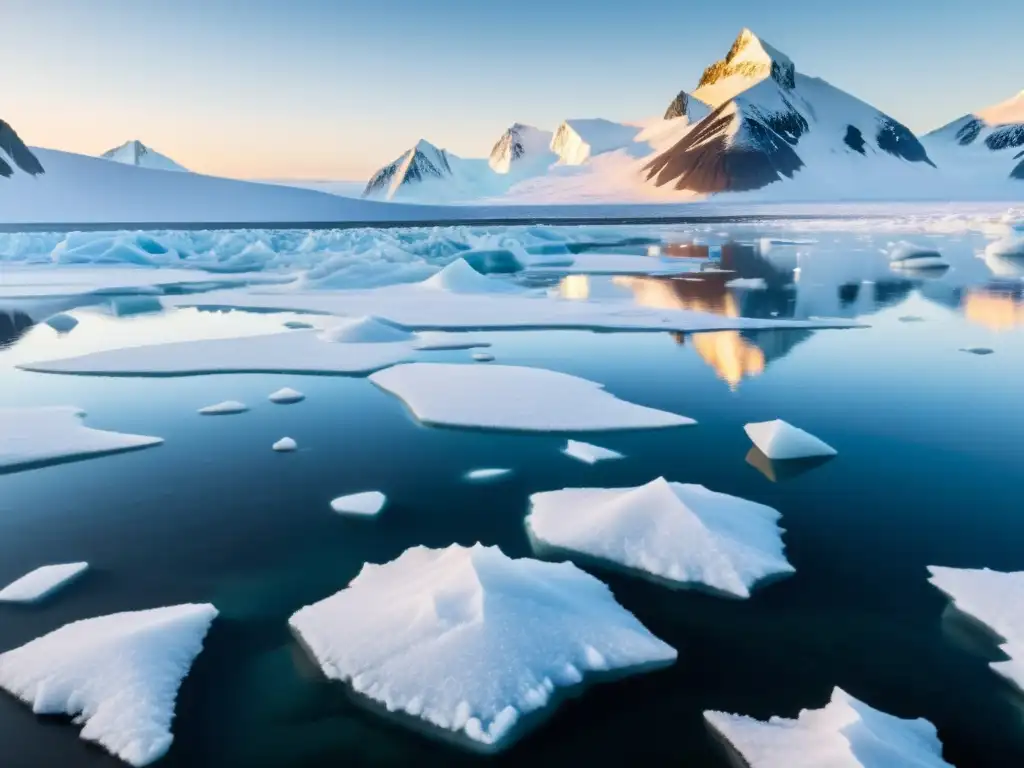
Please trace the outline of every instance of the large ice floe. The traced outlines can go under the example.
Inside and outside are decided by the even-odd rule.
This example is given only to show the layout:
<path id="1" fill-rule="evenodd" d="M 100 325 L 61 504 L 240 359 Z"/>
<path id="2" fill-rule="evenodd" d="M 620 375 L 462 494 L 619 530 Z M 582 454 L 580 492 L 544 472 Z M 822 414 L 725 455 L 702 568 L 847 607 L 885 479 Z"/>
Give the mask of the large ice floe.
<path id="1" fill-rule="evenodd" d="M 592 431 L 670 427 L 695 424 L 690 418 L 624 401 L 605 391 L 601 384 L 567 374 L 544 369 L 505 365 L 482 366 L 438 363 L 413 363 L 397 366 L 372 374 L 369 379 L 379 387 L 401 399 L 420 422 L 430 425 L 516 431 Z"/>
<path id="2" fill-rule="evenodd" d="M 777 419 L 772 421 L 746 424 L 744 428 L 748 436 L 757 448 L 770 460 L 783 460 L 806 459 L 833 456 L 837 454 L 836 450 L 815 436 L 782 420 Z"/>
<path id="3" fill-rule="evenodd" d="M 775 509 L 741 498 L 709 490 L 701 485 L 676 483 L 659 478 L 644 485 L 630 488 L 571 488 L 530 495 L 531 511 L 524 522 L 538 553 L 576 554 L 654 578 L 670 586 L 703 588 L 722 595 L 746 598 L 757 583 L 791 574 L 796 570 L 786 559 L 778 521 L 781 515 Z"/>
<path id="4" fill-rule="evenodd" d="M 742 759 L 742 765 L 751 768 L 954 768 L 942 758 L 942 746 L 935 727 L 926 719 L 901 719 L 870 707 L 839 688 L 835 688 L 828 705 L 818 710 L 803 710 L 796 719 L 774 717 L 765 722 L 746 716 L 710 711 L 704 713 L 707 723 Z"/>
<path id="5" fill-rule="evenodd" d="M 173 740 L 171 727 L 178 690 L 200 650 L 217 610 L 210 604 L 189 604 L 110 615 L 76 621 L 0 656 L 0 686 L 31 706 L 36 715 L 70 715 L 82 727 L 81 738 L 95 742 L 130 765 L 145 766 L 165 755 Z"/>
<path id="6" fill-rule="evenodd" d="M 992 662 L 990 667 L 1024 691 L 1024 571 L 1012 572 L 1003 572 L 986 569 L 964 569 L 935 566 L 929 566 L 930 582 L 951 598 L 956 608 L 989 628 L 1002 639 L 1001 649 L 1009 660 Z"/>
<path id="7" fill-rule="evenodd" d="M 37 602 L 48 597 L 77 578 L 87 570 L 88 566 L 87 562 L 77 562 L 42 566 L 31 571 L 0 590 L 0 602 L 17 603 L 28 603 Z"/>
<path id="8" fill-rule="evenodd" d="M 77 407 L 65 406 L 48 406 L 44 407 L 20 407 L 0 408 L 0 473 L 43 465 L 140 449 L 161 444 L 162 438 L 106 431 L 87 427 L 81 422 L 86 413 Z"/>
<path id="9" fill-rule="evenodd" d="M 341 514 L 360 516 L 375 516 L 380 513 L 387 501 L 386 495 L 379 491 L 366 491 L 335 498 L 331 502 L 331 506 L 334 511 Z"/>
<path id="10" fill-rule="evenodd" d="M 347 682 L 382 714 L 390 713 L 402 723 L 477 751 L 497 751 L 509 745 L 557 704 L 559 689 L 573 688 L 595 673 L 605 676 L 624 675 L 673 664 L 677 651 L 650 633 L 633 615 L 617 603 L 606 585 L 570 564 L 508 558 L 498 548 L 479 545 L 467 548 L 455 544 L 445 549 L 412 548 L 384 565 L 367 564 L 347 588 L 294 614 L 289 622 L 327 677 Z"/>

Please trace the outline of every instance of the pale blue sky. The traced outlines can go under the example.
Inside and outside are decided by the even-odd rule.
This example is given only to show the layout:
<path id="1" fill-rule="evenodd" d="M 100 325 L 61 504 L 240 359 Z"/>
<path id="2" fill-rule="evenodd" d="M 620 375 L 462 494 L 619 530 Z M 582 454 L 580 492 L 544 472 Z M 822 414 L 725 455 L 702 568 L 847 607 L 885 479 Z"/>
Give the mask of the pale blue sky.
<path id="1" fill-rule="evenodd" d="M 704 67 L 725 54 L 740 28 L 747 26 L 793 58 L 800 71 L 825 78 L 922 132 L 1024 89 L 1024 58 L 1020 54 L 1020 31 L 1024 26 L 1024 3 L 1019 0 L 861 0 L 857 3 L 826 3 L 819 0 L 731 0 L 725 4 L 654 0 L 638 3 L 571 0 L 171 0 L 2 0 L 0 114 L 31 144 L 94 154 L 135 137 L 197 171 L 242 177 L 315 178 L 363 178 L 422 137 L 464 156 L 482 156 L 514 120 L 553 129 L 562 118 L 599 116 L 617 120 L 638 120 L 661 113 L 680 88 L 692 89 Z"/>

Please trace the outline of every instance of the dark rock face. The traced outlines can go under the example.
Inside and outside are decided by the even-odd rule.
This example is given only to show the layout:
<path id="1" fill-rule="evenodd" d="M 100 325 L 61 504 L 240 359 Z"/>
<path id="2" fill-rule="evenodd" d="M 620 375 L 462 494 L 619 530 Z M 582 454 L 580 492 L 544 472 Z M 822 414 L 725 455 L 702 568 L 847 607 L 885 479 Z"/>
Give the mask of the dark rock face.
<path id="1" fill-rule="evenodd" d="M 792 145 L 796 146 L 800 137 L 809 130 L 809 126 L 805 118 L 786 101 L 785 103 L 791 108 L 787 112 L 764 114 L 758 112 L 761 122 Z"/>
<path id="2" fill-rule="evenodd" d="M 689 96 L 685 91 L 680 91 L 668 108 L 664 116 L 665 120 L 673 119 L 687 115 Z"/>
<path id="3" fill-rule="evenodd" d="M 525 150 L 522 140 L 521 132 L 525 127 L 517 123 L 511 126 L 495 144 L 491 151 L 491 157 L 502 155 L 507 151 L 513 161 L 520 158 L 525 154 Z"/>
<path id="4" fill-rule="evenodd" d="M 416 183 L 428 178 L 442 178 L 452 173 L 445 150 L 437 150 L 435 159 L 431 159 L 417 148 L 410 151 L 414 154 L 405 169 L 401 184 Z M 392 163 L 379 170 L 369 181 L 363 193 L 363 197 L 367 196 L 388 188 L 403 165 L 408 152 Z"/>
<path id="5" fill-rule="evenodd" d="M 1010 172 L 1010 178 L 1020 180 L 1024 180 L 1024 159 Z"/>
<path id="6" fill-rule="evenodd" d="M 879 148 L 888 153 L 901 158 L 910 162 L 924 162 L 935 167 L 923 146 L 908 128 L 889 117 L 882 117 L 876 138 Z"/>
<path id="7" fill-rule="evenodd" d="M 23 171 L 34 176 L 44 173 L 42 165 L 9 124 L 0 119 L 0 152 L 5 153 L 15 165 Z M 2 153 L 0 156 L 0 177 L 9 177 L 13 175 L 13 168 L 4 159 Z"/>
<path id="8" fill-rule="evenodd" d="M 956 140 L 962 146 L 970 145 L 978 136 L 982 128 L 982 124 L 980 120 L 972 119 L 960 128 L 956 134 Z"/>
<path id="9" fill-rule="evenodd" d="M 1020 125 L 1011 125 L 1003 127 L 995 131 L 988 136 L 985 141 L 986 146 L 991 150 L 999 150 L 1012 147 L 1014 148 L 1024 146 L 1024 124 Z"/>
<path id="10" fill-rule="evenodd" d="M 854 126 L 848 124 L 846 133 L 844 137 L 844 143 L 855 151 L 863 155 L 865 154 L 865 141 L 862 132 Z"/>

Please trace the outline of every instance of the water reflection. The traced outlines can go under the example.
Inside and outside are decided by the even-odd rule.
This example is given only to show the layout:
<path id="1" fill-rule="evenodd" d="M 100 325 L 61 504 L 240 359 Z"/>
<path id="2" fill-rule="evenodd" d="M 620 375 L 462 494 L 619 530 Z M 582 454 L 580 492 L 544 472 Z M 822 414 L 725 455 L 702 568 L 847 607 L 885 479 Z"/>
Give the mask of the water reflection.
<path id="1" fill-rule="evenodd" d="M 991 288 L 970 289 L 962 301 L 962 308 L 965 316 L 968 320 L 994 331 L 1006 331 L 1024 324 L 1024 288 L 1018 287 L 1001 291 Z"/>
<path id="2" fill-rule="evenodd" d="M 792 479 L 808 472 L 832 460 L 835 456 L 822 456 L 803 459 L 776 461 L 771 459 L 755 446 L 751 448 L 745 458 L 746 463 L 759 471 L 769 480 L 776 483 Z"/>

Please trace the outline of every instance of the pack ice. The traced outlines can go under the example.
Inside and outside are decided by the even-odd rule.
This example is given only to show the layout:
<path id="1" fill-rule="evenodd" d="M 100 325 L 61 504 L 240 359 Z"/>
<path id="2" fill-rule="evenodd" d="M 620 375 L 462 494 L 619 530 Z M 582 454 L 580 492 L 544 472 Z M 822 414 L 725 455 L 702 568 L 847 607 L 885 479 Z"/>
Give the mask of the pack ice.
<path id="1" fill-rule="evenodd" d="M 704 713 L 707 723 L 740 754 L 748 768 L 899 768 L 912 766 L 916 768 L 954 768 L 942 759 L 942 746 L 934 726 L 925 719 L 901 719 L 870 707 L 839 688 L 835 688 L 829 703 L 823 709 L 802 711 L 796 719 L 774 717 L 766 722 L 739 715 L 710 711 Z"/>
<path id="2" fill-rule="evenodd" d="M 49 596 L 82 574 L 89 567 L 86 562 L 70 563 L 42 566 L 24 575 L 0 591 L 0 602 L 30 603 L 39 601 Z"/>
<path id="3" fill-rule="evenodd" d="M 782 420 L 777 419 L 772 421 L 746 424 L 744 428 L 748 436 L 757 448 L 767 457 L 772 460 L 785 460 L 832 456 L 837 454 L 836 450 L 813 435 Z"/>
<path id="4" fill-rule="evenodd" d="M 555 691 L 582 683 L 589 673 L 633 673 L 674 663 L 677 652 L 649 632 L 633 615 L 619 605 L 604 584 L 570 564 L 508 558 L 497 547 L 453 545 L 445 549 L 412 548 L 385 565 L 367 564 L 347 588 L 294 614 L 289 622 L 328 678 L 349 682 L 353 689 L 398 717 L 399 721 L 473 749 L 490 752 L 505 748 L 556 704 Z"/>
<path id="5" fill-rule="evenodd" d="M 46 407 L 0 408 L 0 473 L 42 464 L 74 459 L 81 459 L 139 449 L 161 444 L 163 438 L 113 432 L 89 428 L 81 422 L 86 413 L 79 408 L 67 406 L 48 406 Z"/>
<path id="6" fill-rule="evenodd" d="M 566 374 L 544 369 L 505 365 L 480 366 L 436 363 L 414 363 L 396 366 L 373 374 L 369 378 L 375 385 L 401 399 L 421 422 L 432 425 L 518 431 L 589 431 L 670 427 L 694 424 L 692 419 L 624 401 L 605 391 L 601 384 Z"/>
<path id="7" fill-rule="evenodd" d="M 530 495 L 531 510 L 524 523 L 538 548 L 577 553 L 649 575 L 672 586 L 698 586 L 729 596 L 747 598 L 758 581 L 790 574 L 796 571 L 785 558 L 778 511 L 764 505 L 710 490 L 701 485 L 677 483 L 658 478 L 644 485 L 630 488 L 571 488 Z"/>
<path id="8" fill-rule="evenodd" d="M 76 621 L 0 656 L 0 686 L 31 706 L 36 715 L 69 715 L 82 726 L 81 738 L 95 742 L 130 765 L 145 766 L 165 755 L 173 740 L 171 727 L 178 690 L 200 650 L 217 610 L 210 604 L 187 604 L 170 607 L 121 613 Z"/>

